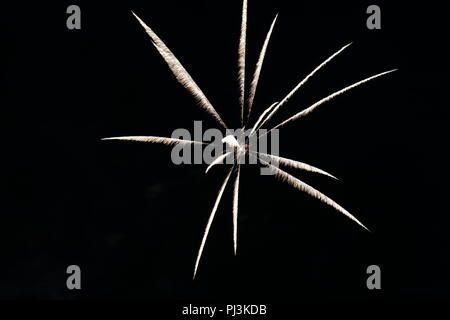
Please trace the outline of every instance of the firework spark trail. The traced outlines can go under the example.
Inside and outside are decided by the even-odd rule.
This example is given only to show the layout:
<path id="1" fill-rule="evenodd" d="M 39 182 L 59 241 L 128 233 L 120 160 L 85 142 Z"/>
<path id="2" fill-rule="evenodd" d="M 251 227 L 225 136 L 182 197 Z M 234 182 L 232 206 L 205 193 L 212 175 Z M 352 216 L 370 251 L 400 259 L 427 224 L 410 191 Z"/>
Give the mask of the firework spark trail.
<path id="1" fill-rule="evenodd" d="M 165 145 L 172 146 L 178 144 L 206 144 L 203 142 L 188 140 L 184 140 L 180 139 L 163 137 L 149 136 L 124 136 L 122 137 L 118 137 L 104 138 L 100 140 L 114 140 L 133 141 L 137 142 L 156 143 L 160 143 Z"/>
<path id="2" fill-rule="evenodd" d="M 258 119 L 251 131 L 250 135 L 251 135 L 259 129 L 261 125 L 260 124 L 265 118 L 265 116 L 279 103 L 277 102 L 274 103 L 264 111 Z"/>
<path id="3" fill-rule="evenodd" d="M 268 32 L 259 56 L 258 62 L 257 62 L 253 78 L 250 89 L 248 101 L 248 109 L 247 122 L 249 121 L 254 100 L 262 68 L 268 45 L 276 22 L 278 17 L 278 13 L 274 19 Z"/>
<path id="4" fill-rule="evenodd" d="M 318 71 L 339 54 L 352 44 L 351 42 L 340 49 L 328 58 L 318 66 L 309 74 L 290 92 L 278 105 L 267 117 L 260 126 L 261 127 L 262 126 L 273 117 L 274 114 L 278 111 L 281 106 L 288 102 L 288 101 L 306 82 Z"/>
<path id="5" fill-rule="evenodd" d="M 348 91 L 365 83 L 384 75 L 397 71 L 397 69 L 393 69 L 388 71 L 377 74 L 368 78 L 362 80 L 344 88 L 331 94 L 315 103 L 309 107 L 289 118 L 281 123 L 277 125 L 261 136 L 261 137 L 269 133 L 273 130 L 283 126 L 289 122 L 296 120 L 308 114 L 312 111 L 319 106 Z"/>
<path id="6" fill-rule="evenodd" d="M 213 208 L 209 218 L 207 224 L 202 240 L 197 257 L 195 265 L 193 279 L 195 279 L 199 263 L 209 231 L 219 204 L 224 191 L 230 177 L 234 169 L 234 165 L 230 170 L 225 179 L 221 187 L 217 197 Z"/>
<path id="7" fill-rule="evenodd" d="M 208 167 L 205 172 L 206 173 L 214 166 L 218 164 L 221 164 L 225 158 L 233 153 L 233 151 L 231 151 L 229 152 L 224 154 L 217 157 Z"/>
<path id="8" fill-rule="evenodd" d="M 234 185 L 233 196 L 233 233 L 234 251 L 235 256 L 237 253 L 237 240 L 238 220 L 238 198 L 239 192 L 240 172 L 240 165 L 237 165 L 237 171 Z"/>
<path id="9" fill-rule="evenodd" d="M 154 33 L 152 29 L 145 24 L 137 15 L 132 12 L 135 17 L 144 28 L 146 32 L 150 37 L 153 44 L 163 58 L 178 81 L 182 86 L 188 90 L 195 99 L 201 108 L 211 115 L 223 128 L 227 128 L 226 124 L 223 121 L 220 116 L 205 95 L 179 61 L 171 51 L 159 37 Z"/>
<path id="10" fill-rule="evenodd" d="M 247 0 L 243 0 L 242 15 L 241 31 L 240 35 L 238 55 L 238 76 L 240 92 L 240 99 L 239 99 L 241 111 L 241 126 L 245 125 L 244 124 L 245 106 L 245 78 L 246 56 L 246 44 L 247 22 Z"/>
<path id="11" fill-rule="evenodd" d="M 283 182 L 286 182 L 295 188 L 310 195 L 315 198 L 332 207 L 346 216 L 358 224 L 365 229 L 370 232 L 371 231 L 345 209 L 333 200 L 314 188 L 305 183 L 297 178 L 282 170 L 259 158 L 263 164 L 267 165 L 274 173 L 276 178 Z"/>
<path id="12" fill-rule="evenodd" d="M 251 151 L 253 153 L 261 157 L 264 157 L 269 158 L 274 161 L 283 165 L 296 169 L 304 170 L 307 171 L 324 175 L 332 178 L 338 180 L 336 177 L 328 173 L 323 170 L 305 163 L 290 159 L 269 154 L 259 152 L 255 152 Z"/>

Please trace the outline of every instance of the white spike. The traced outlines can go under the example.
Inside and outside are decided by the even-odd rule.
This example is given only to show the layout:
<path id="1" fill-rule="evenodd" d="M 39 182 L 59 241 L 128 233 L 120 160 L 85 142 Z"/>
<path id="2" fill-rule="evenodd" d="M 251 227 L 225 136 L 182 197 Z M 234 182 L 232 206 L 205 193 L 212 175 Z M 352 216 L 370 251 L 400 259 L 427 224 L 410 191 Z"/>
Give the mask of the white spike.
<path id="1" fill-rule="evenodd" d="M 219 115 L 205 95 L 179 61 L 171 51 L 165 44 L 153 31 L 150 27 L 148 27 L 133 11 L 133 14 L 145 30 L 152 40 L 153 44 L 163 58 L 178 81 L 183 87 L 187 89 L 196 100 L 200 107 L 208 113 L 225 128 L 227 127 Z"/>
<path id="2" fill-rule="evenodd" d="M 251 135 L 261 127 L 260 123 L 264 120 L 265 116 L 279 103 L 277 102 L 274 103 L 264 111 L 258 119 L 251 131 L 250 135 Z"/>
<path id="3" fill-rule="evenodd" d="M 305 163 L 290 159 L 277 156 L 270 154 L 263 153 L 257 152 L 253 152 L 258 155 L 269 158 L 281 164 L 292 168 L 299 169 L 307 171 L 321 174 L 332 178 L 338 180 L 336 177 L 316 167 L 309 165 Z"/>
<path id="4" fill-rule="evenodd" d="M 233 153 L 233 151 L 229 151 L 231 152 L 226 153 L 222 155 L 221 155 L 214 160 L 207 168 L 205 172 L 206 173 L 214 166 L 218 164 L 222 164 L 224 159 L 228 156 Z"/>
<path id="5" fill-rule="evenodd" d="M 245 124 L 244 123 L 245 105 L 245 78 L 246 56 L 246 44 L 247 22 L 247 0 L 243 0 L 243 4 L 242 17 L 240 38 L 239 42 L 238 61 L 238 67 L 239 69 L 238 76 L 240 92 L 240 98 L 239 103 L 240 101 L 241 115 L 241 125 Z"/>
<path id="6" fill-rule="evenodd" d="M 248 111 L 247 122 L 250 117 L 251 111 L 256 93 L 257 88 L 264 60 L 273 29 L 277 20 L 278 14 L 277 14 L 274 19 L 268 32 L 266 37 L 261 51 L 259 57 L 255 70 L 253 78 L 250 89 L 249 97 L 248 102 Z"/>
<path id="7" fill-rule="evenodd" d="M 234 251 L 235 256 L 237 253 L 237 239 L 238 219 L 238 198 L 239 192 L 240 172 L 240 165 L 238 165 L 237 168 L 237 174 L 235 180 L 233 196 L 233 233 Z"/>
<path id="8" fill-rule="evenodd" d="M 317 107 L 350 90 L 374 79 L 384 75 L 388 74 L 397 70 L 398 69 L 395 69 L 380 73 L 360 81 L 355 83 L 340 90 L 331 94 L 315 103 L 309 107 L 298 113 L 286 120 L 276 126 L 266 133 L 266 134 L 275 129 L 285 125 L 287 123 L 298 119 L 308 114 L 313 111 Z"/>
<path id="9" fill-rule="evenodd" d="M 118 137 L 104 138 L 100 140 L 116 140 L 131 141 L 140 142 L 155 143 L 159 143 L 167 145 L 184 144 L 205 144 L 204 142 L 200 142 L 196 141 L 186 140 L 171 138 L 164 137 L 148 136 L 125 136 L 121 137 Z"/>
<path id="10" fill-rule="evenodd" d="M 314 188 L 305 183 L 299 179 L 276 167 L 261 159 L 260 160 L 264 163 L 271 168 L 274 172 L 276 177 L 282 181 L 286 182 L 295 188 L 306 193 L 330 206 L 342 213 L 368 231 L 371 231 L 366 227 L 358 220 L 345 209 L 338 204 L 333 200 Z"/>
<path id="11" fill-rule="evenodd" d="M 204 248 L 209 231 L 219 204 L 224 191 L 231 174 L 234 168 L 235 167 L 232 167 L 226 177 L 221 187 L 217 197 L 213 208 L 207 223 L 205 231 L 202 240 L 197 257 L 195 265 L 193 278 L 195 279 L 200 259 Z"/>
<path id="12" fill-rule="evenodd" d="M 272 118 L 274 114 L 278 111 L 281 106 L 287 103 L 290 98 L 305 84 L 312 76 L 329 62 L 349 46 L 353 43 L 349 43 L 340 49 L 328 58 L 318 66 L 309 74 L 290 92 L 277 106 L 267 117 L 261 125 L 262 126 L 263 125 Z"/>

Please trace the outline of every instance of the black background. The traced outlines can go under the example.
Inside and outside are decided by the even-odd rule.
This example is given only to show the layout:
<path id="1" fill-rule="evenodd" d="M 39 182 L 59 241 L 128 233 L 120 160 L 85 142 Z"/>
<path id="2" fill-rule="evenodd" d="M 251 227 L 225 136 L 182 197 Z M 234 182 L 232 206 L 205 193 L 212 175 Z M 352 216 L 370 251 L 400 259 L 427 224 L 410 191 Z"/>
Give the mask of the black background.
<path id="1" fill-rule="evenodd" d="M 219 167 L 204 175 L 205 165 L 173 166 L 168 147 L 145 144 L 99 141 L 103 137 L 127 135 L 170 135 L 175 128 L 193 128 L 193 120 L 203 120 L 204 128 L 216 126 L 177 82 L 130 11 L 140 16 L 174 52 L 230 126 L 238 126 L 237 51 L 240 23 L 241 1 L 196 1 L 79 2 L 2 4 L 2 95 L 3 126 L 7 132 L 3 143 L 4 199 L 0 216 L 0 299 L 91 299 L 100 298 L 181 299 L 256 300 L 316 298 L 441 298 L 450 296 L 448 241 L 449 218 L 444 207 L 444 152 L 448 144 L 445 134 L 449 111 L 443 109 L 449 76 L 443 63 L 448 56 L 444 43 L 448 40 L 443 11 L 436 3 L 376 2 L 382 8 L 382 30 L 366 29 L 366 9 L 372 2 L 347 3 L 324 1 L 249 1 L 247 75 L 252 74 L 257 55 L 275 13 L 280 13 L 266 58 L 255 103 L 255 114 L 286 95 L 300 80 L 328 56 L 352 40 L 354 44 L 312 78 L 279 114 L 273 125 L 328 94 L 365 77 L 397 67 L 399 71 L 376 80 L 338 98 L 281 130 L 281 155 L 316 165 L 341 178 L 337 181 L 296 171 L 289 171 L 335 199 L 373 231 L 369 233 L 329 207 L 269 177 L 261 177 L 256 167 L 244 167 L 241 183 L 238 256 L 233 256 L 230 188 L 220 206 L 205 248 L 196 281 L 192 280 L 193 267 L 203 231 L 226 169 Z M 378 264 L 382 271 L 382 291 L 369 291 L 366 287 L 366 266 Z M 82 291 L 66 290 L 66 268 L 73 263 L 82 269 Z M 82 30 L 66 29 L 66 7 L 72 3 L 81 6 Z"/>

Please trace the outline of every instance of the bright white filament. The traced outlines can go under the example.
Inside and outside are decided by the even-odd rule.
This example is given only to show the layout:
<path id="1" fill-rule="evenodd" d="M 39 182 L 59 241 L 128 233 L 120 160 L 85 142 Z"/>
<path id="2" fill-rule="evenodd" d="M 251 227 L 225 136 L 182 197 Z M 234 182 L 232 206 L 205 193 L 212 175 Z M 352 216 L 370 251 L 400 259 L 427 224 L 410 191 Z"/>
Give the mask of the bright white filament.
<path id="1" fill-rule="evenodd" d="M 138 16 L 132 13 L 143 27 L 152 40 L 153 44 L 163 58 L 174 75 L 180 84 L 189 91 L 196 100 L 200 107 L 212 116 L 216 121 L 220 123 L 223 128 L 227 128 L 227 127 L 215 109 L 195 82 L 176 57 L 159 37 L 154 33 L 152 29 L 145 24 Z"/>
<path id="2" fill-rule="evenodd" d="M 195 265 L 193 278 L 195 279 L 199 263 L 206 241 L 211 226 L 216 212 L 224 191 L 232 172 L 234 168 L 235 167 L 231 168 L 224 181 L 220 189 L 213 208 L 207 223 L 205 231 L 202 240 L 197 257 Z"/>

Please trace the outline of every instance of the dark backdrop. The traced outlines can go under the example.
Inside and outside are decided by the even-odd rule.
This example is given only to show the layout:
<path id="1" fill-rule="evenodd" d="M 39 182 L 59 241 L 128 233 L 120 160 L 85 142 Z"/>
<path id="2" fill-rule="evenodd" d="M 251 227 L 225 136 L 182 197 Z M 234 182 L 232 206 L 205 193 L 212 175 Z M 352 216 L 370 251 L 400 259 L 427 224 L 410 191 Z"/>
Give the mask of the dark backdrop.
<path id="1" fill-rule="evenodd" d="M 230 188 L 219 208 L 201 261 L 197 279 L 192 281 L 193 267 L 205 225 L 226 170 L 219 167 L 204 175 L 205 165 L 175 166 L 170 161 L 170 148 L 157 145 L 99 141 L 103 137 L 127 135 L 170 135 L 175 128 L 193 128 L 193 120 L 203 120 L 206 128 L 216 124 L 196 106 L 192 98 L 179 86 L 130 10 L 139 15 L 171 48 L 230 126 L 238 125 L 237 50 L 240 22 L 240 1 L 195 1 L 155 1 L 111 3 L 106 1 L 2 4 L 2 104 L 4 135 L 2 158 L 6 159 L 0 229 L 1 266 L 0 298 L 51 299 L 131 298 L 160 299 L 228 299 L 245 298 L 266 300 L 282 298 L 432 298 L 449 296 L 448 215 L 444 207 L 444 151 L 448 145 L 444 130 L 449 120 L 444 91 L 448 83 L 445 66 L 447 37 L 443 9 L 431 2 L 414 5 L 409 2 L 375 2 L 382 8 L 382 30 L 370 31 L 366 26 L 368 0 L 357 3 L 322 1 L 249 1 L 248 74 L 252 73 L 261 45 L 275 13 L 280 12 L 264 65 L 254 111 L 258 111 L 283 97 L 310 71 L 332 53 L 351 40 L 355 43 L 308 82 L 276 119 L 281 120 L 334 91 L 370 75 L 397 67 L 400 71 L 374 81 L 340 97 L 281 130 L 281 154 L 322 168 L 340 177 L 338 181 L 290 170 L 340 203 L 372 230 L 370 234 L 328 206 L 268 177 L 261 177 L 255 167 L 246 167 L 242 174 L 240 203 L 238 256 L 233 256 Z M 382 267 L 382 291 L 369 291 L 366 287 L 366 267 L 374 263 Z M 82 269 L 82 290 L 77 292 L 66 290 L 66 268 L 73 263 Z M 78 3 L 82 14 L 82 30 L 66 29 L 66 7 Z"/>

